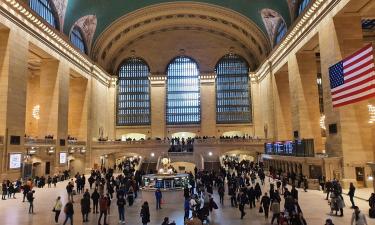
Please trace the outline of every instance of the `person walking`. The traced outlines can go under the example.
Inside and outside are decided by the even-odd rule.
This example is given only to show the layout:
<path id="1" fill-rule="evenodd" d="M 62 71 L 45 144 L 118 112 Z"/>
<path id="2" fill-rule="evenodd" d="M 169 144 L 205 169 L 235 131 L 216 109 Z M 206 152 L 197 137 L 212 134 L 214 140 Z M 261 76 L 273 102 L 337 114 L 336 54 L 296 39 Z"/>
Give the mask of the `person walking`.
<path id="1" fill-rule="evenodd" d="M 58 223 L 59 216 L 61 212 L 62 206 L 61 198 L 59 195 L 56 200 L 55 204 L 53 208 L 53 212 L 55 213 L 55 223 Z"/>
<path id="2" fill-rule="evenodd" d="M 368 225 L 366 218 L 366 216 L 359 210 L 358 206 L 354 206 L 354 212 L 353 212 L 350 225 Z"/>
<path id="3" fill-rule="evenodd" d="M 350 185 L 348 195 L 350 199 L 351 204 L 352 204 L 351 208 L 354 208 L 355 207 L 354 198 L 355 191 L 356 189 L 353 183 L 351 181 Z"/>
<path id="4" fill-rule="evenodd" d="M 262 196 L 260 204 L 262 208 L 263 206 L 264 215 L 265 213 L 265 217 L 267 220 L 268 216 L 270 203 L 270 198 L 268 196 L 267 192 L 265 192 L 263 198 Z"/>
<path id="5" fill-rule="evenodd" d="M 73 225 L 73 221 L 74 209 L 72 201 L 69 200 L 66 204 L 64 208 L 64 212 L 66 216 L 65 220 L 63 224 L 64 225 L 67 223 L 68 219 L 70 219 L 70 224 Z"/>
<path id="6" fill-rule="evenodd" d="M 147 201 L 145 201 L 142 206 L 141 209 L 140 216 L 142 220 L 142 224 L 145 225 L 150 222 L 150 217 L 149 206 Z"/>
<path id="7" fill-rule="evenodd" d="M 81 202 L 81 210 L 83 221 L 84 222 L 88 222 L 88 215 L 90 211 L 90 199 L 87 195 L 82 198 L 80 204 Z"/>
<path id="8" fill-rule="evenodd" d="M 125 224 L 125 207 L 126 203 L 125 199 L 123 195 L 119 195 L 117 201 L 118 210 L 119 216 L 119 223 L 121 223 Z"/>
<path id="9" fill-rule="evenodd" d="M 280 203 L 277 201 L 273 201 L 271 205 L 271 210 L 273 214 L 271 221 L 271 223 L 272 225 L 274 221 L 276 218 L 277 224 L 279 224 L 280 210 Z"/>
<path id="10" fill-rule="evenodd" d="M 96 213 L 100 213 L 98 212 L 98 208 L 99 200 L 100 196 L 97 190 L 98 189 L 95 189 L 91 196 L 91 198 L 93 202 L 93 213 L 98 214 Z"/>
<path id="11" fill-rule="evenodd" d="M 162 193 L 160 189 L 158 189 L 160 188 L 156 189 L 155 193 L 156 203 L 156 210 L 161 209 Z"/>
<path id="12" fill-rule="evenodd" d="M 100 211 L 100 215 L 98 221 L 98 225 L 100 225 L 101 219 L 103 216 L 104 214 L 104 225 L 107 225 L 107 219 L 108 205 L 108 201 L 107 197 L 103 196 L 102 195 L 99 201 Z"/>
<path id="13" fill-rule="evenodd" d="M 31 192 L 30 190 L 27 194 L 27 199 L 29 203 L 29 214 L 33 214 L 34 213 L 33 209 L 35 208 L 33 208 L 34 198 L 35 200 L 34 195 L 35 191 L 33 189 Z"/>
<path id="14" fill-rule="evenodd" d="M 7 190 L 7 184 L 5 180 L 4 180 L 2 184 L 2 200 L 6 200 Z"/>
<path id="15" fill-rule="evenodd" d="M 72 202 L 73 203 L 74 203 L 73 196 L 73 189 L 74 187 L 72 183 L 70 181 L 66 187 L 67 192 L 68 196 L 68 200 Z"/>
<path id="16" fill-rule="evenodd" d="M 223 184 L 221 184 L 218 189 L 218 192 L 220 200 L 220 204 L 224 204 L 224 199 L 225 189 Z"/>
<path id="17" fill-rule="evenodd" d="M 237 200 L 239 203 L 239 209 L 241 213 L 241 219 L 243 219 L 243 217 L 247 214 L 244 211 L 244 207 L 247 202 L 247 198 L 246 194 L 242 191 L 240 191 L 240 193 L 238 195 Z"/>

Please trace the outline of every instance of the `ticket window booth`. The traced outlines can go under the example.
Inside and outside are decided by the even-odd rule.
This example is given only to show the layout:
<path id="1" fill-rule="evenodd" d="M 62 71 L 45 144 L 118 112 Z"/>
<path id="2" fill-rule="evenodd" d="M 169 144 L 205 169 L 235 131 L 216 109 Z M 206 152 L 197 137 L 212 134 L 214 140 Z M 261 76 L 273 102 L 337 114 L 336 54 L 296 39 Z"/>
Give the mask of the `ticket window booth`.
<path id="1" fill-rule="evenodd" d="M 364 187 L 365 183 L 364 168 L 365 167 L 355 167 L 356 179 L 358 188 L 359 187 Z"/>

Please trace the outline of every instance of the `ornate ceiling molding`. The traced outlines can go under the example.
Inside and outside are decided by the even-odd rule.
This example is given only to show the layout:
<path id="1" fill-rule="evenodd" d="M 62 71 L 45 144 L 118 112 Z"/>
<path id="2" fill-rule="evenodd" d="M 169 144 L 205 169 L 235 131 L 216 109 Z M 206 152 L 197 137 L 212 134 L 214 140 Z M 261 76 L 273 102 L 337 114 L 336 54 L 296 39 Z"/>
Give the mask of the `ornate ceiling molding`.
<path id="1" fill-rule="evenodd" d="M 228 9 L 203 3 L 182 2 L 166 3 L 150 6 L 133 12 L 120 18 L 105 30 L 98 38 L 93 47 L 91 57 L 107 70 L 113 70 L 113 62 L 123 60 L 117 58 L 129 43 L 142 39 L 146 36 L 172 29 L 195 29 L 204 32 L 208 32 L 227 37 L 233 41 L 238 41 L 242 46 L 250 51 L 256 66 L 265 58 L 271 47 L 270 43 L 263 32 L 251 21 L 246 17 L 238 13 Z"/>

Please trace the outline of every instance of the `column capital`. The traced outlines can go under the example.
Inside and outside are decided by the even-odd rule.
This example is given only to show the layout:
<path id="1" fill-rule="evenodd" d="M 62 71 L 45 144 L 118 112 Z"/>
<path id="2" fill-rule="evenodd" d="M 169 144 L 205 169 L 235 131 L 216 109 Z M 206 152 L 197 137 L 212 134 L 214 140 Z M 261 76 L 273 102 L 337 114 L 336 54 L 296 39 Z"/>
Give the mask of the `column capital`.
<path id="1" fill-rule="evenodd" d="M 203 84 L 214 84 L 216 79 L 216 73 L 214 72 L 209 72 L 205 73 L 200 73 L 200 83 Z"/>
<path id="2" fill-rule="evenodd" d="M 167 75 L 165 74 L 151 74 L 151 72 L 149 76 L 150 84 L 153 86 L 164 86 L 167 78 Z"/>

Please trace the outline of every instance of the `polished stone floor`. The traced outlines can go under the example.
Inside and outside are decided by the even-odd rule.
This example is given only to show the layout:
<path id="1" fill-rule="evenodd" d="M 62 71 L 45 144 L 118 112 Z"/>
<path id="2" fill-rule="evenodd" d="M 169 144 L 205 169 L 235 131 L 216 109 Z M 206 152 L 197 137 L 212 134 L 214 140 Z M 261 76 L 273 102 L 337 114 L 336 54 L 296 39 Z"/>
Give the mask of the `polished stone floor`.
<path id="1" fill-rule="evenodd" d="M 17 199 L 11 199 L 0 201 L 0 216 L 1 220 L 0 224 L 11 225 L 40 225 L 55 224 L 53 220 L 54 215 L 51 211 L 56 197 L 60 195 L 64 205 L 67 200 L 65 187 L 67 182 L 63 182 L 58 184 L 57 188 L 46 188 L 40 189 L 36 188 L 34 214 L 28 214 L 28 203 L 23 203 L 20 194 L 16 195 Z M 311 225 L 323 225 L 326 218 L 332 218 L 335 225 L 350 225 L 352 211 L 348 206 L 344 210 L 344 217 L 331 217 L 329 214 L 329 206 L 324 199 L 325 195 L 322 192 L 309 190 L 306 194 L 299 188 L 300 203 L 308 224 Z M 260 225 L 271 224 L 255 209 L 251 210 L 246 208 L 247 214 L 243 220 L 240 220 L 240 214 L 238 209 L 230 207 L 230 203 L 227 196 L 223 205 L 211 215 L 211 224 L 218 225 L 241 225 L 243 224 Z M 165 216 L 169 216 L 171 220 L 175 220 L 178 225 L 183 225 L 183 204 L 179 203 L 167 203 L 162 205 L 163 209 L 158 211 L 155 210 L 153 205 L 150 206 L 151 222 L 149 225 L 160 225 Z M 126 224 L 131 225 L 141 224 L 139 214 L 142 201 L 141 195 L 132 207 L 127 206 L 126 211 Z M 108 218 L 109 224 L 118 224 L 118 219 L 117 208 L 114 201 L 112 201 L 111 214 Z M 83 224 L 80 209 L 80 203 L 74 203 L 75 211 L 74 224 Z M 365 200 L 356 199 L 356 203 L 367 215 L 368 211 L 368 204 Z M 98 214 L 90 214 L 88 225 L 97 224 Z M 64 212 L 60 216 L 59 224 L 62 224 L 65 217 Z M 368 224 L 375 225 L 375 219 L 368 219 Z M 79 202 L 81 196 L 75 196 L 75 201 Z M 346 204 L 349 205 L 349 200 L 346 195 L 345 200 Z M 215 195 L 216 203 L 219 196 Z M 183 196 L 175 196 L 178 198 Z"/>

